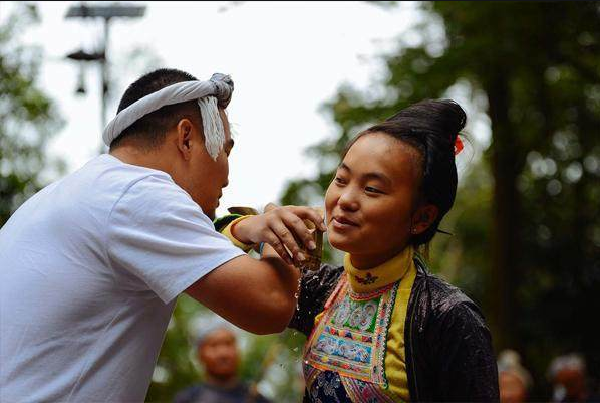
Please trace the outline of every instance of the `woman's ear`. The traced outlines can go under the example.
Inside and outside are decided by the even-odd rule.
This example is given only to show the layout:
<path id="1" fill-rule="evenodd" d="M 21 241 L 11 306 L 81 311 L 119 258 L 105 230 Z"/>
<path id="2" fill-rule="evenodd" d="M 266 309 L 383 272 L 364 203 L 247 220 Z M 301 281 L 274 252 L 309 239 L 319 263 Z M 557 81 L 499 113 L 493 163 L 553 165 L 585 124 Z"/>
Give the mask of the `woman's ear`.
<path id="1" fill-rule="evenodd" d="M 423 206 L 418 207 L 412 215 L 410 231 L 412 235 L 418 235 L 426 231 L 436 219 L 438 214 L 438 208 L 432 204 L 422 205 Z"/>

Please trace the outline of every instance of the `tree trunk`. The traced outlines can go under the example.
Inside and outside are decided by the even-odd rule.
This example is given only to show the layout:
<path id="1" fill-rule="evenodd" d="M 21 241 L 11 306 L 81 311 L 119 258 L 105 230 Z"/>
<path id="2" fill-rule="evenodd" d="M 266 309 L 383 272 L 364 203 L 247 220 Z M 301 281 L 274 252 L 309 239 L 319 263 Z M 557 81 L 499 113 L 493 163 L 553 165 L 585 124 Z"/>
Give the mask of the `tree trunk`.
<path id="1" fill-rule="evenodd" d="M 518 257 L 520 205 L 519 195 L 516 186 L 519 170 L 519 163 L 517 138 L 518 134 L 511 124 L 509 117 L 509 85 L 506 72 L 498 71 L 494 79 L 489 82 L 486 88 L 489 100 L 489 114 L 491 119 L 493 138 L 490 150 L 493 176 L 495 182 L 494 186 L 492 244 L 492 275 L 493 309 L 490 321 L 494 336 L 494 343 L 497 350 L 509 347 L 517 348 L 513 335 L 515 331 L 516 301 L 516 287 L 519 277 L 519 261 Z"/>

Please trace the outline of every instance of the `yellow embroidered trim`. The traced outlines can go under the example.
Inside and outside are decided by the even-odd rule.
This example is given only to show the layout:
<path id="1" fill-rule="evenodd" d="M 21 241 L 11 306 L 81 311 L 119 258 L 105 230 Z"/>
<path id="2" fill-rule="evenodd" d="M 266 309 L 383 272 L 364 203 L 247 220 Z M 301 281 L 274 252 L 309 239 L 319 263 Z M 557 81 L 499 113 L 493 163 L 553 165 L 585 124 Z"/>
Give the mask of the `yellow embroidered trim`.
<path id="1" fill-rule="evenodd" d="M 389 387 L 388 391 L 392 394 L 399 397 L 403 401 L 410 401 L 406 368 L 406 362 L 404 332 L 409 298 L 416 275 L 416 268 L 413 260 L 408 271 L 401 281 L 398 290 L 396 294 L 395 303 L 392 314 L 392 320 L 388 329 L 386 344 L 386 352 L 384 360 L 385 366 L 385 373 L 388 380 Z"/>
<path id="2" fill-rule="evenodd" d="M 414 252 L 412 247 L 408 246 L 396 256 L 380 265 L 370 269 L 358 269 L 353 266 L 351 262 L 351 255 L 346 253 L 344 257 L 344 269 L 347 275 L 352 291 L 362 293 L 372 291 L 380 288 L 386 285 L 397 281 L 403 277 L 411 266 Z"/>

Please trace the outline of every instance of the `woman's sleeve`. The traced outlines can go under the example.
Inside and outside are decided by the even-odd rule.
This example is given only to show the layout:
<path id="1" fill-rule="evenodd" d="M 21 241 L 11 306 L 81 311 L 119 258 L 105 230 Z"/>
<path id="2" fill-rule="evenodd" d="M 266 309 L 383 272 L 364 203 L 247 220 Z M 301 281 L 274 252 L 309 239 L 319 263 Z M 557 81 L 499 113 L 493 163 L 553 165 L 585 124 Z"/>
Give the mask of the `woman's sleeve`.
<path id="1" fill-rule="evenodd" d="M 298 299 L 298 307 L 288 327 L 300 331 L 308 337 L 313 329 L 315 317 L 323 311 L 325 303 L 338 281 L 343 269 L 342 267 L 335 267 L 328 265 L 322 265 L 319 271 L 306 271 L 302 274 Z"/>
<path id="2" fill-rule="evenodd" d="M 497 365 L 492 346 L 491 335 L 479 310 L 472 302 L 462 302 L 447 310 L 442 316 L 437 333 L 437 340 L 430 340 L 437 346 L 439 386 L 445 401 L 465 401 L 474 402 L 483 401 L 490 402 L 499 400 L 499 393 Z"/>

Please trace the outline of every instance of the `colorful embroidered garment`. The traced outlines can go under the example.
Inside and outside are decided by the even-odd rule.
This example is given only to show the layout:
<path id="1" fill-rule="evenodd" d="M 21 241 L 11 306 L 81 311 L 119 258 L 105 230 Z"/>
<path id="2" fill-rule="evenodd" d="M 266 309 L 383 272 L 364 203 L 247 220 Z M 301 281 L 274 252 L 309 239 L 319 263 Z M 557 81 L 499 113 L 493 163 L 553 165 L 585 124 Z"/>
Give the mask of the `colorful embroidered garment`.
<path id="1" fill-rule="evenodd" d="M 402 295 L 405 314 L 394 318 L 401 320 L 404 324 L 407 300 L 414 278 L 413 251 L 409 247 L 403 252 L 384 264 L 369 270 L 360 270 L 353 267 L 349 255 L 345 257 L 344 272 L 326 304 L 323 312 L 317 316 L 314 330 L 306 344 L 304 355 L 304 370 L 307 389 L 312 401 L 343 401 L 362 402 L 388 402 L 408 400 L 408 393 L 402 393 L 404 399 L 390 390 L 386 373 L 386 348 L 392 315 L 402 307 L 395 306 L 396 295 Z M 400 288 L 406 291 L 408 281 L 408 293 L 399 293 Z"/>
<path id="2" fill-rule="evenodd" d="M 344 275 L 338 284 L 338 295 L 331 309 L 325 312 L 310 349 L 306 358 L 313 367 L 323 370 L 330 370 L 352 378 L 379 384 L 385 387 L 387 383 L 384 377 L 383 364 L 385 349 L 381 347 L 385 344 L 388 323 L 397 286 L 394 282 L 377 294 L 364 296 L 348 292 L 348 284 Z"/>

